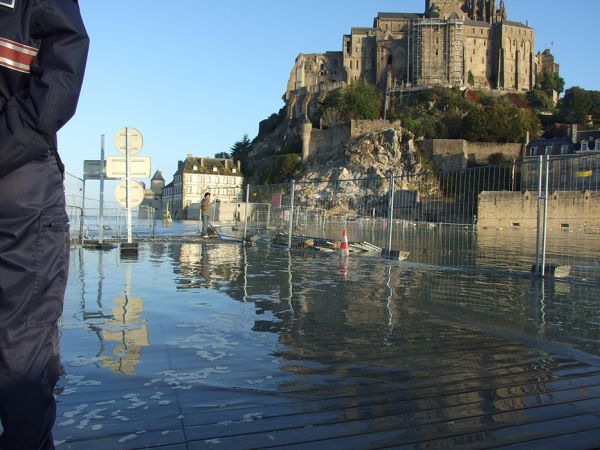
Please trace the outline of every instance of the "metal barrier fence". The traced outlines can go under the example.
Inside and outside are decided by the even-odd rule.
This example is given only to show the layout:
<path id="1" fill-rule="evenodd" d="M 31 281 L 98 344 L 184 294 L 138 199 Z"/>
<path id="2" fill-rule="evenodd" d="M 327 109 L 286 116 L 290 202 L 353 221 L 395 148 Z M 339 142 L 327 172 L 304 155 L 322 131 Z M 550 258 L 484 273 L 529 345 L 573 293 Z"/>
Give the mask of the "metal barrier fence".
<path id="1" fill-rule="evenodd" d="M 410 257 L 410 262 L 440 266 L 527 273 L 533 270 L 542 275 L 565 269 L 582 277 L 598 275 L 600 267 L 600 216 L 598 170 L 600 155 L 584 155 L 565 158 L 533 158 L 523 162 L 431 174 L 345 179 L 304 181 L 292 184 L 249 187 L 248 228 L 280 233 L 278 244 L 301 247 L 310 238 L 328 241 L 334 247 L 342 238 L 342 230 L 346 229 L 351 242 L 363 242 Z"/>
<path id="2" fill-rule="evenodd" d="M 542 276 L 567 266 L 571 274 L 582 278 L 599 276 L 600 272 L 600 152 L 562 157 L 529 158 L 522 162 L 437 173 L 389 175 L 383 178 L 371 175 L 355 179 L 344 178 L 343 173 L 326 180 L 314 180 L 275 185 L 209 188 L 215 200 L 211 220 L 218 228 L 230 230 L 237 236 L 246 238 L 249 233 L 265 235 L 270 242 L 290 248 L 304 247 L 311 238 L 314 246 L 335 248 L 342 239 L 342 231 L 346 230 L 351 243 L 365 243 L 372 250 L 377 247 L 413 263 L 439 267 L 529 273 L 533 270 Z M 84 197 L 83 180 L 67 175 L 67 197 L 74 238 L 96 237 L 98 230 L 98 200 Z M 126 234 L 124 210 L 115 203 L 105 204 L 105 227 L 110 236 L 118 239 Z M 158 217 L 147 211 L 135 218 L 134 233 L 139 237 L 154 233 Z M 191 220 L 170 234 L 195 234 L 198 230 L 199 204 L 189 204 L 186 213 Z M 376 252 L 366 252 L 369 257 Z"/>
<path id="3" fill-rule="evenodd" d="M 81 243 L 87 240 L 98 239 L 100 232 L 99 216 L 100 200 L 86 195 L 84 180 L 65 172 L 65 196 L 70 225 L 71 241 Z M 103 227 L 104 235 L 107 239 L 118 240 L 126 239 L 127 234 L 126 215 L 126 209 L 113 201 L 104 201 Z M 133 221 L 133 232 L 138 237 L 152 235 L 155 230 L 155 212 L 150 208 L 141 208 Z"/>

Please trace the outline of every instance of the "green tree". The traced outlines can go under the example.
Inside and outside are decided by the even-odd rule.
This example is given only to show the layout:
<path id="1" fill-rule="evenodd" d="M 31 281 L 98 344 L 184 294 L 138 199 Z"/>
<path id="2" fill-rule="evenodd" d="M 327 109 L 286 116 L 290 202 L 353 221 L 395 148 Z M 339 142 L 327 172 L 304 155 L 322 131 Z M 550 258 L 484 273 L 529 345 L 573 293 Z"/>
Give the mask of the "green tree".
<path id="1" fill-rule="evenodd" d="M 252 150 L 252 144 L 247 135 L 245 133 L 241 141 L 237 141 L 231 148 L 231 158 L 235 161 L 240 161 L 242 173 L 246 176 L 252 175 L 252 170 L 249 158 L 250 151 Z"/>
<path id="2" fill-rule="evenodd" d="M 217 159 L 229 159 L 230 156 L 229 153 L 225 152 L 218 152 L 220 153 L 216 153 L 214 157 Z"/>
<path id="3" fill-rule="evenodd" d="M 547 93 L 549 95 L 551 95 L 553 90 L 561 94 L 564 91 L 565 83 L 564 79 L 560 77 L 559 73 L 552 73 L 548 71 L 543 71 L 539 84 L 540 89 Z"/>
<path id="4" fill-rule="evenodd" d="M 568 123 L 587 124 L 589 114 L 590 116 L 593 106 L 593 96 L 587 91 L 579 87 L 572 87 L 566 91 L 564 96 L 559 103 L 559 115 L 562 120 Z"/>
<path id="5" fill-rule="evenodd" d="M 472 141 L 493 142 L 521 142 L 528 131 L 532 137 L 539 136 L 541 125 L 538 118 L 531 110 L 518 108 L 505 101 L 497 101 L 490 105 L 468 114 L 463 121 L 463 131 L 465 138 Z"/>
<path id="6" fill-rule="evenodd" d="M 527 93 L 527 98 L 529 103 L 531 107 L 539 111 L 549 111 L 553 109 L 553 103 L 550 97 L 543 90 L 535 89 Z"/>
<path id="7" fill-rule="evenodd" d="M 320 108 L 321 114 L 330 117 L 334 117 L 339 120 L 344 121 L 348 121 L 352 119 L 375 119 L 379 118 L 382 107 L 382 96 L 375 86 L 371 86 L 363 80 L 361 80 L 353 84 L 349 85 L 331 92 L 321 101 Z"/>

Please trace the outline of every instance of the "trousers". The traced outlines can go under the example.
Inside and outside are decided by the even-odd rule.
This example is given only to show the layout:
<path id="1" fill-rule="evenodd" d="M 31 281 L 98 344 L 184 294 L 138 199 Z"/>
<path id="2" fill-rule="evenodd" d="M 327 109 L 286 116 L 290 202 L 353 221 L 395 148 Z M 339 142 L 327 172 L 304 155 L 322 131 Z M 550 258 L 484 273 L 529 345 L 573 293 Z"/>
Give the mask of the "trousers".
<path id="1" fill-rule="evenodd" d="M 62 313 L 68 273 L 69 249 L 69 223 L 66 211 L 63 176 L 57 159 L 50 152 L 47 157 L 30 162 L 0 179 L 0 417 L 4 431 L 0 438 L 0 449 L 13 450 L 54 449 L 52 430 L 57 415 L 53 391 L 61 372 L 59 345 L 58 320 Z"/>

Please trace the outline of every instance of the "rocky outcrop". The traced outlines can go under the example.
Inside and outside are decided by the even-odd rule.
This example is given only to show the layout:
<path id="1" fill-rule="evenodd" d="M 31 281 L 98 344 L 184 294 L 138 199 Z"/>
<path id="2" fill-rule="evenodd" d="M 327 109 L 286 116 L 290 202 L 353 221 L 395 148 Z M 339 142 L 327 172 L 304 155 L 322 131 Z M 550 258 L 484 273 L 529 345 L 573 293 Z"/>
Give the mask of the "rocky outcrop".
<path id="1" fill-rule="evenodd" d="M 297 184 L 297 190 L 301 205 L 327 210 L 330 214 L 356 211 L 358 207 L 380 209 L 386 205 L 389 188 L 389 172 L 395 173 L 396 190 L 410 190 L 426 196 L 439 193 L 439 184 L 433 180 L 426 182 L 419 175 L 428 171 L 423 164 L 423 158 L 415 147 L 412 134 L 398 127 L 369 133 L 350 140 L 342 149 L 315 153 L 307 160 L 304 174 Z"/>

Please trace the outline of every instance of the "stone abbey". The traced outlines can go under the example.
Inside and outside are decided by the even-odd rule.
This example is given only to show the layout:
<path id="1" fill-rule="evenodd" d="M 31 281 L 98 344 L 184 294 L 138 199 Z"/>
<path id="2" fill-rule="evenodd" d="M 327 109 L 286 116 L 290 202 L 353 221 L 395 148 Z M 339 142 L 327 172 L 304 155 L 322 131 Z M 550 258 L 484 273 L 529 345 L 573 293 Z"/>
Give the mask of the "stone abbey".
<path id="1" fill-rule="evenodd" d="M 548 53 L 535 55 L 535 31 L 527 25 L 507 20 L 507 12 L 504 0 L 425 0 L 425 13 L 378 13 L 372 28 L 352 28 L 351 34 L 343 36 L 343 50 L 318 54 L 300 54 L 297 58 L 287 86 L 286 98 L 292 117 L 305 114 L 310 101 L 305 94 L 323 94 L 344 84 L 362 79 L 384 91 L 412 90 L 431 86 L 466 87 L 513 92 L 531 91 L 536 83 L 536 75 L 542 71 L 542 61 L 547 66 Z M 552 57 L 550 71 L 559 71 Z"/>

